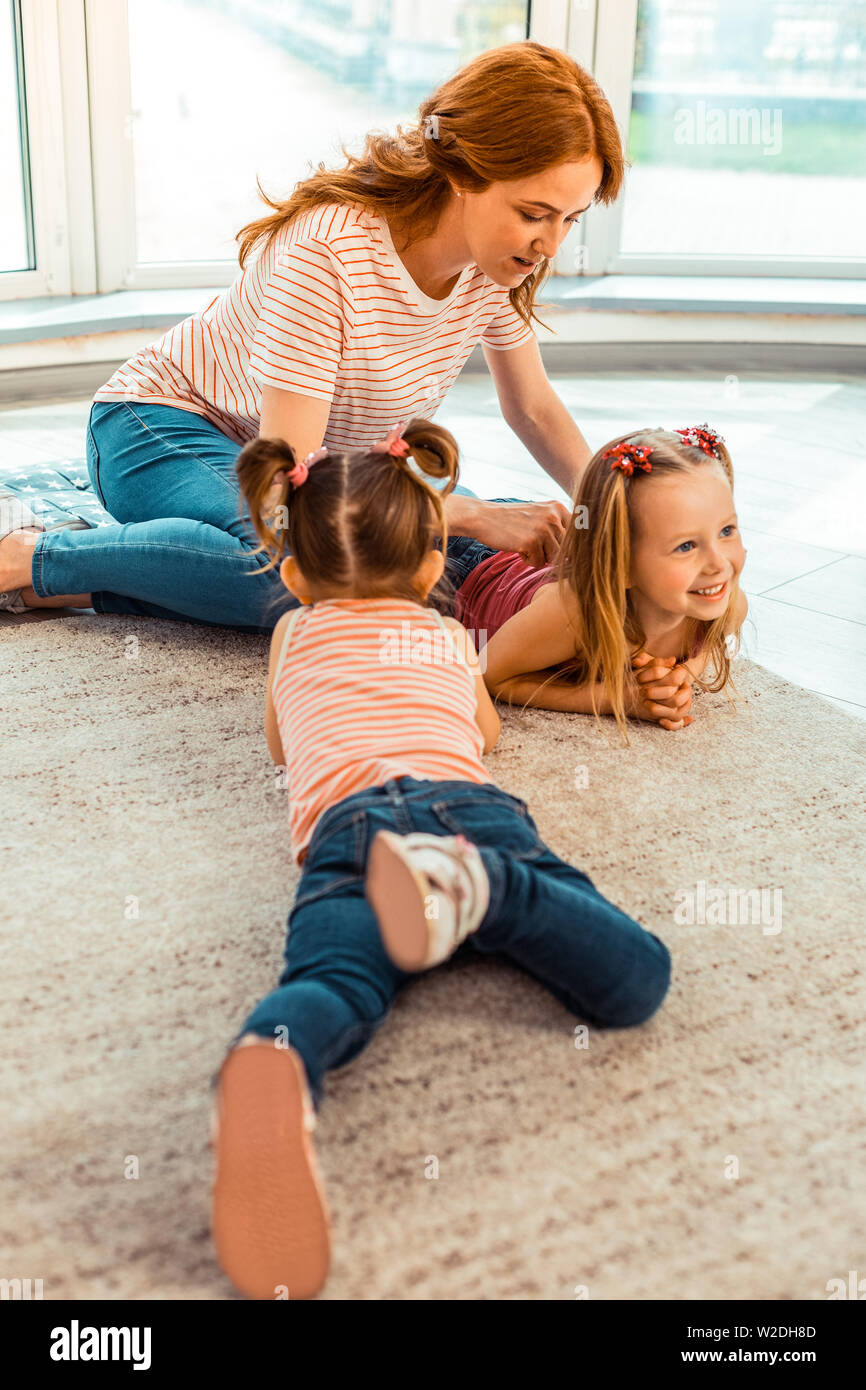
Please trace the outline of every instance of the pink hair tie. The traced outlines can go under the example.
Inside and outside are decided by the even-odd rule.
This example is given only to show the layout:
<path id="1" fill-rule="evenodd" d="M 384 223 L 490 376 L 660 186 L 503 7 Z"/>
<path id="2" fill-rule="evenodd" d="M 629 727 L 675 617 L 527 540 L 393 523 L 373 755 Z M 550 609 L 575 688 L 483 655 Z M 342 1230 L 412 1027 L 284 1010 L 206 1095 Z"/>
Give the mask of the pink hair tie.
<path id="1" fill-rule="evenodd" d="M 370 446 L 369 453 L 375 453 L 390 454 L 395 457 L 402 457 L 408 454 L 410 447 L 409 443 L 401 437 L 407 421 L 396 423 L 384 439 Z"/>
<path id="2" fill-rule="evenodd" d="M 273 482 L 280 482 L 287 481 L 295 486 L 300 486 L 307 480 L 310 468 L 327 455 L 329 451 L 326 446 L 322 446 L 318 449 L 310 452 L 304 459 L 295 464 L 291 470 L 281 470 L 274 475 Z"/>

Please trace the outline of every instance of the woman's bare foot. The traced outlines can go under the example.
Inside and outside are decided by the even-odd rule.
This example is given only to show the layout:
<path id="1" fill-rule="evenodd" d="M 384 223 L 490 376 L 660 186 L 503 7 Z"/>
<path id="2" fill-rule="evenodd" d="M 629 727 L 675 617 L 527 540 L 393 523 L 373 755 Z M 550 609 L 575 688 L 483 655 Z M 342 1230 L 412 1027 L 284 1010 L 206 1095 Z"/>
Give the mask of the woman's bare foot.
<path id="1" fill-rule="evenodd" d="M 68 607 L 77 608 L 92 608 L 92 596 L 88 594 L 55 596 L 44 597 L 37 595 L 32 587 L 26 587 L 21 589 L 21 598 L 27 607 L 34 608 Z"/>
<path id="2" fill-rule="evenodd" d="M 28 527 L 13 530 L 0 541 L 0 590 L 10 590 L 30 585 L 31 579 L 33 550 L 37 539 L 45 532 L 36 528 Z"/>
<path id="3" fill-rule="evenodd" d="M 0 593 L 21 588 L 21 599 L 27 607 L 92 607 L 91 594 L 84 594 L 40 597 L 31 586 L 33 550 L 37 539 L 45 532 L 41 530 L 29 527 L 14 530 L 0 541 Z"/>

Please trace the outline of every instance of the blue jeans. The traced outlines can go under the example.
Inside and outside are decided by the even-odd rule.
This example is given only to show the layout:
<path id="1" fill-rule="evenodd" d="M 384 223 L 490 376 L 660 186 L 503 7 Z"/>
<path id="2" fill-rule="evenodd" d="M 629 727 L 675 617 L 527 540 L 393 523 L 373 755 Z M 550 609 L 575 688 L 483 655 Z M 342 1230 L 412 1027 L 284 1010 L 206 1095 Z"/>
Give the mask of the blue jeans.
<path id="1" fill-rule="evenodd" d="M 479 846 L 490 884 L 490 905 L 479 927 L 466 942 L 483 955 L 499 951 L 540 982 L 573 1014 L 598 1027 L 626 1027 L 643 1023 L 660 1007 L 669 986 L 671 967 L 667 946 L 603 897 L 585 873 L 562 860 L 542 842 L 525 803 L 493 785 L 458 781 L 434 782 L 403 776 L 346 798 L 325 812 L 316 825 L 288 921 L 285 965 L 276 988 L 256 1006 L 233 1041 L 250 1032 L 269 1038 L 286 1037 L 304 1061 L 315 1107 L 322 1105 L 324 1073 L 355 1058 L 385 1021 L 396 992 L 416 976 L 397 969 L 383 948 L 376 918 L 364 895 L 365 868 L 372 839 L 379 830 L 464 835 Z"/>
<path id="2" fill-rule="evenodd" d="M 270 560 L 266 553 L 252 554 L 259 543 L 240 497 L 235 465 L 241 447 L 202 416 L 178 408 L 130 400 L 93 403 L 86 432 L 87 467 L 96 496 L 117 524 L 82 530 L 49 531 L 40 537 L 34 549 L 32 586 L 39 597 L 89 593 L 98 613 L 127 613 L 269 632 L 282 614 L 298 602 L 283 586 L 276 567 L 264 572 Z M 474 496 L 467 488 L 456 488 L 463 495 Z"/>
<path id="3" fill-rule="evenodd" d="M 455 537 L 449 539 L 446 555 L 445 577 L 450 581 L 455 590 L 460 588 L 474 568 L 498 551 L 471 537 Z M 499 502 L 508 502 L 522 499 L 498 498 L 493 500 Z"/>

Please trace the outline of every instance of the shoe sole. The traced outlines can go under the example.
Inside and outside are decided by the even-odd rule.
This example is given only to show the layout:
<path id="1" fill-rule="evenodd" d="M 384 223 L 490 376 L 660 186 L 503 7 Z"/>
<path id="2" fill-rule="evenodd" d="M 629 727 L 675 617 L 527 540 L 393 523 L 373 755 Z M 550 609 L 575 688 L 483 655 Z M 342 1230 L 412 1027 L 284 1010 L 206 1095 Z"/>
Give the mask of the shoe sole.
<path id="1" fill-rule="evenodd" d="M 293 1048 L 279 1048 L 264 1039 L 262 1043 L 233 1048 L 221 1067 L 216 1094 L 216 1173 L 213 1198 L 213 1237 L 220 1265 L 234 1285 L 252 1300 L 309 1299 L 325 1285 L 330 1261 L 330 1216 L 310 1134 L 305 1123 L 305 1103 L 312 1109 L 303 1063 Z"/>
<path id="2" fill-rule="evenodd" d="M 375 836 L 369 853 L 365 885 L 366 896 L 377 918 L 384 946 L 392 962 L 406 972 L 416 972 L 427 968 L 431 948 L 430 925 L 424 911 L 428 885 L 426 879 L 406 862 L 401 851 L 401 838 L 391 831 L 379 831 Z"/>

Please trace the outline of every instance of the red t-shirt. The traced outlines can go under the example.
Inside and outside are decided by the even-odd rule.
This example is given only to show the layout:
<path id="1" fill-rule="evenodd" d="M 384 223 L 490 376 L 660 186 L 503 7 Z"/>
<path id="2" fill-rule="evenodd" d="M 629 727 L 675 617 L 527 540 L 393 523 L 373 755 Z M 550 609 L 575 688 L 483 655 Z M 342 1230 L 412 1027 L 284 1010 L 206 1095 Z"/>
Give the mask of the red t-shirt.
<path id="1" fill-rule="evenodd" d="M 456 592 L 455 616 L 472 634 L 477 651 L 510 618 L 527 606 L 541 585 L 550 580 L 555 566 L 548 564 L 538 569 L 530 565 L 518 553 L 499 551 L 476 567 Z"/>

